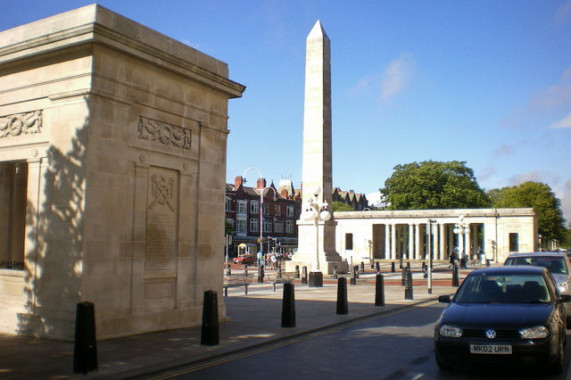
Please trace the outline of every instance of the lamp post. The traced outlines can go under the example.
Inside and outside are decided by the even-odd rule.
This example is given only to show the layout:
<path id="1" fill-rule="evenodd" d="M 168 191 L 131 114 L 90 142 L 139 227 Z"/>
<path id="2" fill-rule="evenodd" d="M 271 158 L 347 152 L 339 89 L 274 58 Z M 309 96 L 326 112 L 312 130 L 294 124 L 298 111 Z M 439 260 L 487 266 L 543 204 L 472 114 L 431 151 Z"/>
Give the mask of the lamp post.
<path id="1" fill-rule="evenodd" d="M 455 224 L 454 233 L 458 234 L 458 251 L 459 255 L 461 255 L 460 259 L 465 261 L 464 257 L 466 254 L 465 250 L 465 246 L 467 242 L 467 235 L 470 226 L 463 221 L 464 217 L 462 214 L 459 222 Z"/>
<path id="2" fill-rule="evenodd" d="M 427 269 L 426 267 L 427 273 L 427 282 L 428 294 L 432 294 L 432 271 L 433 261 L 432 238 L 432 232 L 433 234 L 432 224 L 437 222 L 436 220 L 430 219 L 428 221 L 428 239 L 427 252 L 429 260 L 429 263 Z"/>
<path id="3" fill-rule="evenodd" d="M 259 238 L 260 246 L 260 250 L 263 255 L 263 217 L 262 213 L 263 207 L 263 189 L 260 193 L 259 215 L 259 231 L 260 235 Z M 255 170 L 258 172 L 259 178 L 260 179 L 264 178 L 263 177 L 261 172 L 258 168 L 254 167 L 248 167 L 244 172 L 242 176 L 243 180 L 244 178 L 244 183 L 246 183 L 245 175 L 251 170 Z"/>
<path id="4" fill-rule="evenodd" d="M 318 199 L 321 192 L 321 189 L 318 185 L 312 192 L 313 196 L 307 202 L 302 213 L 302 219 L 314 222 L 316 234 L 315 251 L 315 259 L 312 270 L 309 275 L 309 287 L 323 287 L 323 275 L 320 270 L 319 249 L 319 221 L 327 222 L 331 218 L 331 214 L 328 210 L 328 205 L 326 201 L 322 202 Z"/>

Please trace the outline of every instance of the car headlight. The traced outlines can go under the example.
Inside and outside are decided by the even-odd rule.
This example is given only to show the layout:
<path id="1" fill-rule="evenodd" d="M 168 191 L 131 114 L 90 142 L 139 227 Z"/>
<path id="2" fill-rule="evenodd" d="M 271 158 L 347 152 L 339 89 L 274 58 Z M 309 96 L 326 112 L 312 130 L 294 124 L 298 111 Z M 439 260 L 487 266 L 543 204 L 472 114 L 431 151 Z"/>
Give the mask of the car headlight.
<path id="1" fill-rule="evenodd" d="M 524 339 L 540 339 L 545 338 L 549 336 L 549 330 L 544 326 L 535 326 L 537 327 L 526 328 L 528 329 L 523 329 L 519 331 L 520 336 Z"/>
<path id="2" fill-rule="evenodd" d="M 557 286 L 559 290 L 560 293 L 567 292 L 568 290 L 568 284 L 565 280 L 564 282 L 558 283 Z"/>
<path id="3" fill-rule="evenodd" d="M 439 328 L 439 332 L 441 336 L 448 337 L 461 337 L 462 335 L 462 329 L 453 326 L 447 325 L 443 325 Z"/>

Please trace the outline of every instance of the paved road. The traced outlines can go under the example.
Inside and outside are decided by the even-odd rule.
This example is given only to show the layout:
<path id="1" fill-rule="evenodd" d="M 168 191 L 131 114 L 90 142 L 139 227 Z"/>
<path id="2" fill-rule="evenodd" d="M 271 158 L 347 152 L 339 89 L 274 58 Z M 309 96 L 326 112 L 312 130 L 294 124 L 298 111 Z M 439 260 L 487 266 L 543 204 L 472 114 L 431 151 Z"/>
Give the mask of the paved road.
<path id="1" fill-rule="evenodd" d="M 234 355 L 221 358 L 198 367 L 180 368 L 173 373 L 155 377 L 155 379 L 263 379 L 270 378 L 278 380 L 295 379 L 371 379 L 389 380 L 422 379 L 565 379 L 566 375 L 552 377 L 542 376 L 541 372 L 525 371 L 456 370 L 450 373 L 440 371 L 434 361 L 432 344 L 433 326 L 445 305 L 430 302 L 422 306 L 394 312 L 357 322 L 349 322 L 345 325 L 284 341 L 278 344 L 268 345 Z M 566 359 L 569 366 L 569 352 Z"/>

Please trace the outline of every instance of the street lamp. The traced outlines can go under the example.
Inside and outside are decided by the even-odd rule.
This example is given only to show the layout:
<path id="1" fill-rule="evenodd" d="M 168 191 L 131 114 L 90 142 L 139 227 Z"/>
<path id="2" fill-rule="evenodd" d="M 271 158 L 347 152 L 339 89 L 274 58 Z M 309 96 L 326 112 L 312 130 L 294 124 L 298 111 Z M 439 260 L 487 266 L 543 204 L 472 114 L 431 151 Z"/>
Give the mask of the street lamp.
<path id="1" fill-rule="evenodd" d="M 320 269 L 319 252 L 319 229 L 318 225 L 320 220 L 324 222 L 328 221 L 331 217 L 331 214 L 328 210 L 328 205 L 326 201 L 322 202 L 318 199 L 321 192 L 321 188 L 318 186 L 312 191 L 313 197 L 308 199 L 301 216 L 301 218 L 307 221 L 314 221 L 316 236 L 315 248 L 316 252 L 314 264 L 312 270 L 309 275 L 309 287 L 323 287 L 323 276 Z"/>
<path id="2" fill-rule="evenodd" d="M 433 223 L 435 223 L 438 221 L 429 218 L 428 223 L 429 228 L 428 231 L 428 242 L 427 247 L 429 262 L 427 269 L 426 267 L 427 273 L 427 282 L 428 294 L 432 294 L 432 274 L 433 260 L 432 239 L 432 235 L 433 231 L 432 227 Z"/>
<path id="3" fill-rule="evenodd" d="M 259 215 L 259 229 L 260 235 L 259 239 L 260 243 L 260 250 L 263 255 L 263 217 L 262 213 L 263 205 L 263 189 L 260 193 Z M 258 168 L 254 167 L 248 167 L 244 172 L 242 176 L 243 180 L 244 178 L 244 183 L 246 183 L 245 175 L 251 170 L 256 170 L 258 173 L 260 179 L 264 178 L 263 177 L 261 172 Z"/>

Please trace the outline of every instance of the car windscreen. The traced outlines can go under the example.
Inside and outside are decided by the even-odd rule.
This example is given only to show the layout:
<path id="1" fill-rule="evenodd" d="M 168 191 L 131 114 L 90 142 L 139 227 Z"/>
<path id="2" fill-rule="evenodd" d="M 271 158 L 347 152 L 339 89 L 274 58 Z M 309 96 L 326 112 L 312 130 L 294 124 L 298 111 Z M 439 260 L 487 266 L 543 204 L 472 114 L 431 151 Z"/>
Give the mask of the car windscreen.
<path id="1" fill-rule="evenodd" d="M 555 274 L 567 274 L 568 270 L 565 264 L 565 258 L 562 256 L 522 256 L 520 257 L 510 257 L 506 260 L 505 265 L 511 266 L 516 265 L 529 265 L 545 267 L 550 273 Z"/>
<path id="2" fill-rule="evenodd" d="M 551 297 L 543 276 L 536 274 L 489 274 L 483 273 L 468 276 L 464 281 L 454 298 L 454 302 L 459 303 L 541 303 L 551 302 Z"/>

